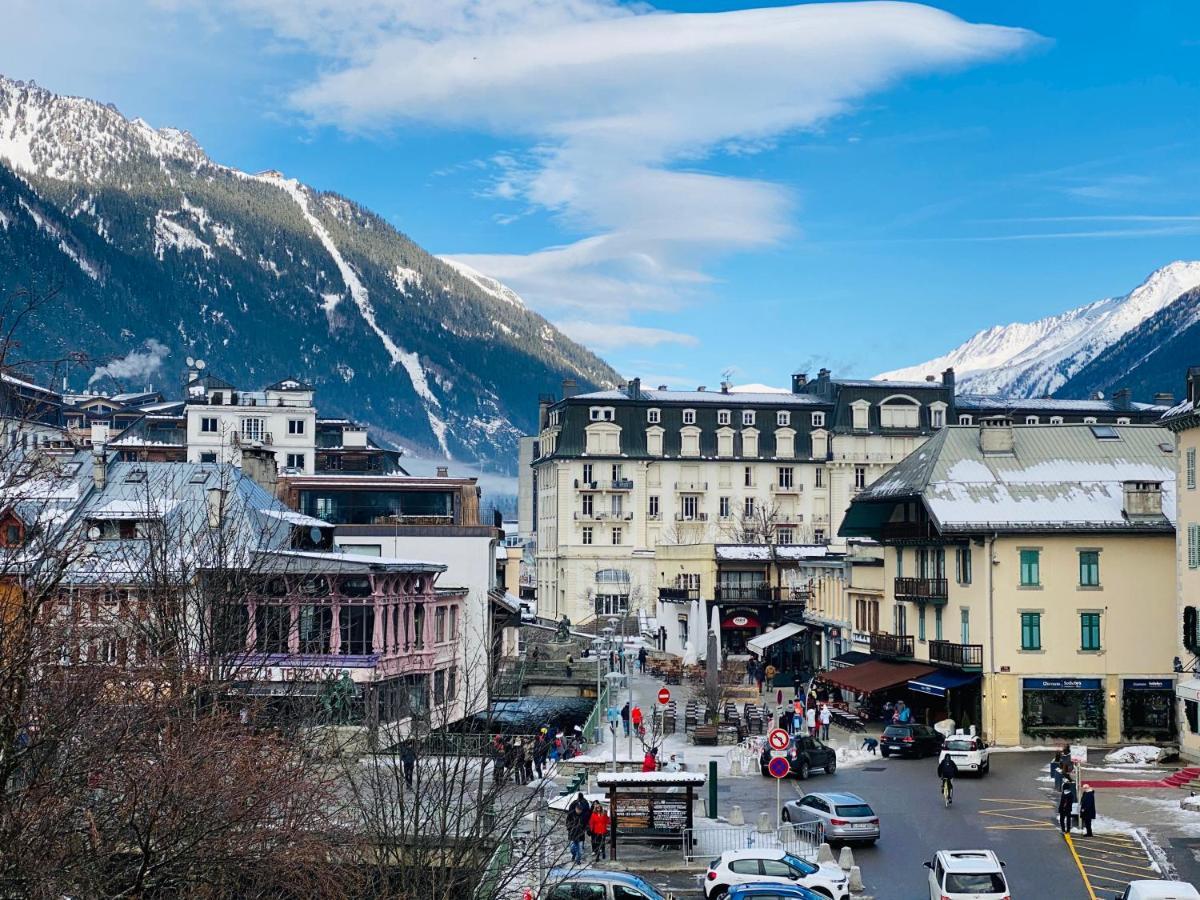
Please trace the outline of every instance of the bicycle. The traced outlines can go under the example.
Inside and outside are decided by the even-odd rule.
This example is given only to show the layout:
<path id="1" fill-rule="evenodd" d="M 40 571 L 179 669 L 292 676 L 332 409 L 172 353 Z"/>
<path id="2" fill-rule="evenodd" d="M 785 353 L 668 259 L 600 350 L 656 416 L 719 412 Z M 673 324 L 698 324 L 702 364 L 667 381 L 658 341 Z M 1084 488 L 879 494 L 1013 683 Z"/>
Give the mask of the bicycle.
<path id="1" fill-rule="evenodd" d="M 951 806 L 953 797 L 953 783 L 951 779 L 942 777 L 941 794 L 942 792 L 945 808 Z"/>

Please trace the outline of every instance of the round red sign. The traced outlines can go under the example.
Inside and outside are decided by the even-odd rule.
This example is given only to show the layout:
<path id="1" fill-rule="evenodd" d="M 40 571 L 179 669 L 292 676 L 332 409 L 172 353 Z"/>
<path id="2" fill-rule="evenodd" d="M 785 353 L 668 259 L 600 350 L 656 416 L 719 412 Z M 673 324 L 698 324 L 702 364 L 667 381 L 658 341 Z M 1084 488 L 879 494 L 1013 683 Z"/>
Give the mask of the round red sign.
<path id="1" fill-rule="evenodd" d="M 670 691 L 664 687 L 658 693 L 658 702 L 663 705 L 666 705 L 670 700 Z"/>
<path id="2" fill-rule="evenodd" d="M 790 771 L 790 762 L 784 757 L 773 757 L 768 764 L 768 770 L 772 776 L 778 779 L 782 779 L 788 775 Z"/>

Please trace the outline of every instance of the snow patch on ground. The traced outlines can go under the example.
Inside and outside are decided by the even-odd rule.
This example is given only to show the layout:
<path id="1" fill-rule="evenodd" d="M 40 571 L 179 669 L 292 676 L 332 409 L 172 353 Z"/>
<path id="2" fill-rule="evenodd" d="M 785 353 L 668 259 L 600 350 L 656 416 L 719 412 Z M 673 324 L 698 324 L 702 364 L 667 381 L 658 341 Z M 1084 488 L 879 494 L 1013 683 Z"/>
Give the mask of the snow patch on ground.
<path id="1" fill-rule="evenodd" d="M 1147 745 L 1132 745 L 1130 746 L 1122 747 L 1108 753 L 1104 758 L 1105 762 L 1144 765 L 1158 763 L 1166 758 L 1166 750 L 1162 747 Z"/>
<path id="2" fill-rule="evenodd" d="M 392 281 L 398 291 L 402 293 L 407 293 L 410 286 L 421 287 L 423 278 L 420 273 L 413 269 L 398 265 L 391 271 Z"/>
<path id="3" fill-rule="evenodd" d="M 481 273 L 466 264 L 447 257 L 438 257 L 460 275 L 472 283 L 487 295 L 521 309 L 527 308 L 522 298 L 514 291 L 495 279 Z"/>
<path id="4" fill-rule="evenodd" d="M 96 281 L 100 281 L 100 273 L 93 265 L 82 257 L 67 241 L 60 229 L 22 199 L 18 199 L 20 204 L 30 216 L 39 229 L 58 239 L 58 246 L 61 252 L 75 262 L 85 274 Z M 3 225 L 7 230 L 7 218 Z"/>
<path id="5" fill-rule="evenodd" d="M 214 254 L 210 246 L 185 226 L 170 218 L 171 213 L 161 210 L 155 216 L 154 237 L 154 252 L 159 261 L 163 259 L 168 248 L 181 252 L 185 250 L 198 250 L 205 259 L 212 259 Z"/>

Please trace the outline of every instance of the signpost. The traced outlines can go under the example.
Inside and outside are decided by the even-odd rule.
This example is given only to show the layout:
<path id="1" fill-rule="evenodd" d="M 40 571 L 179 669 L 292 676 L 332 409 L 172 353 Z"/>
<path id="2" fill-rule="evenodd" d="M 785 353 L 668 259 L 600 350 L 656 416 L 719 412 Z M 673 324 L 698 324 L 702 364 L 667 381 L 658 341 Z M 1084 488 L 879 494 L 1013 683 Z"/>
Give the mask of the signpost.
<path id="1" fill-rule="evenodd" d="M 790 773 L 790 761 L 783 755 L 773 755 L 768 764 L 768 771 L 776 780 L 776 820 L 777 832 L 780 826 L 780 807 L 781 803 L 780 792 L 781 781 Z"/>
<path id="2" fill-rule="evenodd" d="M 658 692 L 657 698 L 659 703 L 664 706 L 669 703 L 671 695 L 669 690 L 665 687 Z"/>
<path id="3" fill-rule="evenodd" d="M 788 747 L 790 742 L 790 738 L 788 734 L 784 729 L 778 728 L 773 728 L 768 735 L 768 744 L 771 749 L 777 751 L 785 751 Z"/>

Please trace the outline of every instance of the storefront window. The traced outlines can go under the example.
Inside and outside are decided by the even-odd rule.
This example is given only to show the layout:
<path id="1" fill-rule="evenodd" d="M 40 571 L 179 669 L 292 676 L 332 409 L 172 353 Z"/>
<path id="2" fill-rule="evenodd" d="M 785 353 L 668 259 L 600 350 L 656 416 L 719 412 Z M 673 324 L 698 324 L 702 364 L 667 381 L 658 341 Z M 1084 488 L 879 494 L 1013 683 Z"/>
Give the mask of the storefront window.
<path id="1" fill-rule="evenodd" d="M 1188 700 L 1184 701 L 1186 719 L 1190 733 L 1195 734 L 1200 733 L 1200 705 L 1196 701 Z"/>
<path id="2" fill-rule="evenodd" d="M 1105 734 L 1104 693 L 1101 679 L 1056 678 L 1052 679 L 1025 679 L 1023 683 L 1023 732 L 1032 735 L 1048 735 L 1101 737 Z"/>
<path id="3" fill-rule="evenodd" d="M 1175 731 L 1175 700 L 1172 679 L 1124 679 L 1123 684 L 1122 715 L 1122 732 L 1127 738 L 1146 737 L 1156 739 L 1173 739 Z"/>

